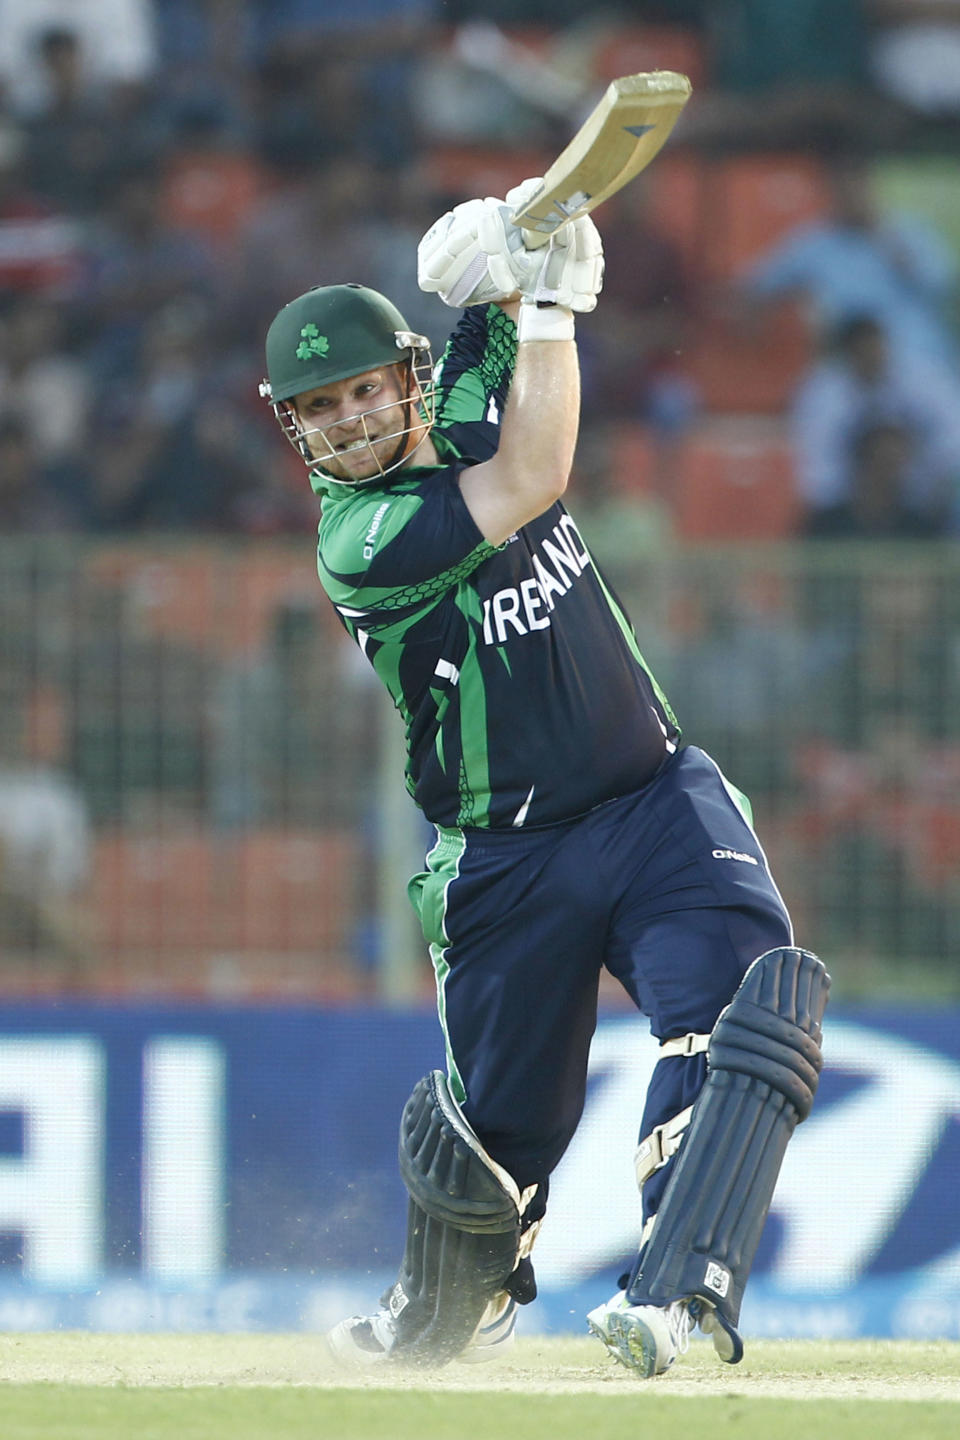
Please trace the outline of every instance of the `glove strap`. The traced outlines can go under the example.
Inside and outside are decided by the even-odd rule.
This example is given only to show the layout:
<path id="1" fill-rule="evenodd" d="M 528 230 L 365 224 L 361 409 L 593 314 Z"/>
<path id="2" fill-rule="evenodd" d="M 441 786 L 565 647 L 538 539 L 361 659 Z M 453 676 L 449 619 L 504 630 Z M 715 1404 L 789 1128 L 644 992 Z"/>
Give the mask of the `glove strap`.
<path id="1" fill-rule="evenodd" d="M 574 314 L 571 310 L 561 306 L 553 305 L 540 306 L 525 298 L 520 304 L 517 331 L 519 344 L 528 341 L 546 341 L 573 340 L 575 336 Z"/>

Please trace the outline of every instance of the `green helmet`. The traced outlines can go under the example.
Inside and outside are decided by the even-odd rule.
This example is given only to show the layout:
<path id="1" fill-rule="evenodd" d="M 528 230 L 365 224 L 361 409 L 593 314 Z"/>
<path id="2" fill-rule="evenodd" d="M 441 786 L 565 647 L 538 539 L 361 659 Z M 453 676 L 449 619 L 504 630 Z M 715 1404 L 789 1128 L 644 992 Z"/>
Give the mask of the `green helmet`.
<path id="1" fill-rule="evenodd" d="M 406 464 L 431 431 L 435 418 L 435 394 L 429 338 L 409 330 L 399 310 L 382 294 L 356 283 L 314 288 L 287 304 L 273 320 L 266 338 L 267 378 L 260 384 L 260 394 L 269 402 L 284 434 L 313 472 L 343 481 L 343 472 L 329 467 L 338 457 L 322 426 L 305 429 L 293 402 L 297 395 L 390 365 L 406 362 L 404 424 L 385 437 L 378 437 L 370 449 L 378 468 L 368 479 L 376 480 Z M 384 461 L 379 449 L 385 439 L 397 441 L 392 454 Z M 385 405 L 372 407 L 367 416 L 397 406 L 393 398 Z M 322 436 L 321 454 L 313 453 L 310 442 Z"/>
<path id="2" fill-rule="evenodd" d="M 302 392 L 407 359 L 430 345 L 426 337 L 412 333 L 400 311 L 382 294 L 356 283 L 313 288 L 287 304 L 273 320 L 266 338 L 267 383 L 261 389 L 273 402 L 287 400 Z"/>

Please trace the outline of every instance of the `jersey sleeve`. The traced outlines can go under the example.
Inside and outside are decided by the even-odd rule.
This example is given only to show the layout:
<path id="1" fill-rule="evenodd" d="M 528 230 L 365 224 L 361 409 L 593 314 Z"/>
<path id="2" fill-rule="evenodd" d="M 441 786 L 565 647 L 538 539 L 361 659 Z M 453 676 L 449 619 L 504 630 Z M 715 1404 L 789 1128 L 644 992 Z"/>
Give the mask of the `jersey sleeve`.
<path id="1" fill-rule="evenodd" d="M 498 305 L 467 308 L 449 339 L 437 367 L 437 429 L 451 441 L 458 454 L 475 461 L 484 461 L 494 454 L 498 446 L 500 421 L 507 399 L 516 357 L 516 327 L 513 321 Z"/>
<path id="2" fill-rule="evenodd" d="M 433 472 L 409 487 L 373 490 L 335 508 L 332 516 L 321 524 L 318 548 L 318 569 L 321 582 L 348 628 L 387 638 L 393 633 L 400 636 L 413 621 L 421 618 L 498 548 L 485 539 L 464 502 L 458 483 L 460 466 L 450 466 Z"/>

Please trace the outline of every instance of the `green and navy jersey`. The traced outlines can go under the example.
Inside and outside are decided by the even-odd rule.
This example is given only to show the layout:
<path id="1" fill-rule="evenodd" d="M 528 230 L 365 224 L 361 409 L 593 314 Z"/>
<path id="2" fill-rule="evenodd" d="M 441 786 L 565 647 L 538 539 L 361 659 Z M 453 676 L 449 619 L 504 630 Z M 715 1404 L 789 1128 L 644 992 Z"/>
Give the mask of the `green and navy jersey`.
<path id="1" fill-rule="evenodd" d="M 571 516 L 559 502 L 497 548 L 482 537 L 457 484 L 463 467 L 492 453 L 515 354 L 515 327 L 499 308 L 466 312 L 440 363 L 441 425 L 434 432 L 441 466 L 405 469 L 379 483 L 357 487 L 318 479 L 323 502 L 318 551 L 319 576 L 338 613 L 386 685 L 406 725 L 409 789 L 428 819 L 441 827 L 509 827 L 559 822 L 646 784 L 677 745 L 678 728 L 665 698 L 643 662 L 632 628 L 596 566 Z"/>

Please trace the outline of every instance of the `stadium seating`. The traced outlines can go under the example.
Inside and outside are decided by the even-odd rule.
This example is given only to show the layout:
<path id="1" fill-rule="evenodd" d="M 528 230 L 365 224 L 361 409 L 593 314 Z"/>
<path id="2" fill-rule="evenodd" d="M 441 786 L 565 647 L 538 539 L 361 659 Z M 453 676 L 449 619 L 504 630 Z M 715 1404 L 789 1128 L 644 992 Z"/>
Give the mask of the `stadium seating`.
<path id="1" fill-rule="evenodd" d="M 771 245 L 802 224 L 812 223 L 827 207 L 826 181 L 822 165 L 814 156 L 799 154 L 738 155 L 719 159 L 675 149 L 658 158 L 646 178 L 651 210 L 659 228 L 679 245 L 690 264 L 707 280 L 729 280 Z"/>
<path id="2" fill-rule="evenodd" d="M 152 972 L 163 973 L 165 985 L 178 975 L 180 986 L 209 989 L 225 966 L 242 983 L 249 970 L 259 984 L 281 987 L 291 974 L 299 976 L 299 987 L 322 991 L 348 959 L 348 939 L 354 919 L 350 885 L 357 870 L 355 837 L 347 833 L 268 829 L 220 835 L 204 830 L 133 832 L 119 826 L 100 830 L 95 843 L 91 900 L 108 972 L 117 989 L 150 988 Z"/>
<path id="3" fill-rule="evenodd" d="M 173 152 L 164 168 L 161 200 L 167 220 L 180 229 L 195 232 L 218 245 L 228 244 L 235 236 L 250 213 L 264 186 L 265 179 L 254 159 L 243 151 L 193 152 L 185 150 Z"/>
<path id="4" fill-rule="evenodd" d="M 704 183 L 706 187 L 711 239 L 709 250 L 704 257 L 712 275 L 731 277 L 786 234 L 822 215 L 829 203 L 823 166 L 814 156 L 798 155 L 744 155 L 705 165 Z"/>
<path id="5" fill-rule="evenodd" d="M 741 324 L 721 314 L 704 316 L 684 357 L 685 365 L 697 383 L 704 409 L 715 414 L 779 414 L 784 410 L 799 379 L 813 358 L 813 338 L 800 306 L 786 302 L 762 317 L 753 331 L 746 331 Z"/>
<path id="6" fill-rule="evenodd" d="M 760 418 L 731 420 L 723 418 L 702 425 L 680 446 L 676 456 L 671 501 L 678 536 L 688 540 L 773 540 L 795 533 L 800 507 L 794 484 L 791 453 L 780 425 Z"/>

